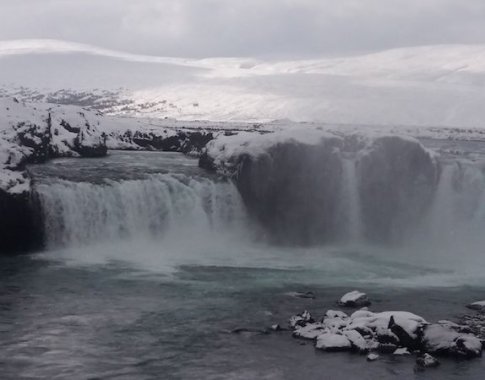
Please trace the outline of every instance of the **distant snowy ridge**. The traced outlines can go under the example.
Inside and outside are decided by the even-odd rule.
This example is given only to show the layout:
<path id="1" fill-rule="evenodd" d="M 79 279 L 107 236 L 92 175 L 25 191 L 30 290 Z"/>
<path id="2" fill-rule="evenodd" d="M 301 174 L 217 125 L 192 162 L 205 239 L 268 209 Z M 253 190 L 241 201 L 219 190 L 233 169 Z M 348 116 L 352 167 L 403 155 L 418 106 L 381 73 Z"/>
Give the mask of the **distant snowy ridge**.
<path id="1" fill-rule="evenodd" d="M 275 61 L 246 58 L 222 58 L 188 59 L 144 56 L 108 50 L 91 46 L 52 40 L 0 41 L 0 83 L 5 95 L 11 95 L 23 86 L 26 97 L 65 103 L 71 100 L 102 111 L 107 114 L 157 118 L 173 118 L 185 120 L 250 121 L 266 121 L 282 119 L 352 124 L 439 126 L 483 128 L 485 117 L 485 45 L 446 45 L 411 47 L 355 56 L 293 61 Z M 45 60 L 43 65 L 35 63 L 40 59 Z"/>
<path id="2" fill-rule="evenodd" d="M 60 53 L 66 54 L 77 53 L 96 55 L 134 62 L 141 62 L 177 65 L 209 69 L 212 73 L 206 75 L 212 77 L 237 77 L 247 75 L 289 74 L 299 73 L 314 74 L 342 75 L 372 77 L 401 78 L 410 77 L 420 80 L 441 81 L 448 75 L 459 73 L 465 73 L 485 75 L 485 45 L 436 45 L 400 48 L 379 52 L 339 58 L 324 58 L 307 60 L 267 61 L 249 58 L 214 58 L 194 59 L 141 55 L 111 50 L 90 45 L 58 40 L 40 39 L 27 39 L 25 40 L 14 40 L 0 41 L 0 57 L 16 55 Z"/>

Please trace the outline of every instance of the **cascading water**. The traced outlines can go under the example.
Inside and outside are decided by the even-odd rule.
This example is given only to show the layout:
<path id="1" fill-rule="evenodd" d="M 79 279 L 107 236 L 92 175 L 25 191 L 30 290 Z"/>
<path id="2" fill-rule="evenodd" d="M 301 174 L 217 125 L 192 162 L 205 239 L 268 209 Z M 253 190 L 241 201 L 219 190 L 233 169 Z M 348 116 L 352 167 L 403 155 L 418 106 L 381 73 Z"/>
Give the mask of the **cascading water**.
<path id="1" fill-rule="evenodd" d="M 483 212 L 485 196 L 485 177 L 480 165 L 467 162 L 451 161 L 453 162 L 443 162 L 440 176 L 433 200 L 426 223 L 425 230 L 430 234 L 430 238 L 435 241 L 440 241 L 449 242 L 455 239 L 464 238 L 467 234 L 472 233 L 479 232 L 484 226 Z"/>
<path id="2" fill-rule="evenodd" d="M 244 225 L 245 214 L 236 189 L 230 182 L 217 182 L 202 178 L 192 178 L 182 175 L 159 174 L 140 180 L 108 181 L 104 184 L 98 184 L 60 180 L 51 184 L 41 184 L 35 187 L 42 207 L 47 244 L 51 247 L 68 246 L 79 246 L 101 241 L 113 241 L 124 239 L 160 238 L 165 237 L 183 239 L 187 236 L 195 240 L 203 238 L 210 239 L 213 234 L 226 234 L 240 232 Z"/>
<path id="3" fill-rule="evenodd" d="M 287 170 L 291 160 L 278 167 L 270 166 L 278 161 L 272 160 L 257 177 L 248 177 L 243 184 L 219 180 L 197 168 L 196 161 L 178 156 L 117 153 L 105 159 L 56 161 L 33 168 L 37 197 L 40 203 L 46 243 L 50 250 L 89 246 L 95 244 L 116 245 L 125 249 L 129 242 L 154 242 L 157 255 L 160 247 L 172 252 L 225 252 L 234 247 L 234 259 L 239 260 L 241 251 L 252 249 L 254 240 L 276 247 L 284 245 L 295 247 L 320 247 L 329 243 L 360 249 L 373 243 L 386 243 L 385 234 L 391 232 L 399 234 L 394 246 L 421 246 L 416 250 L 430 249 L 439 252 L 445 249 L 454 252 L 449 246 L 465 241 L 475 251 L 483 245 L 482 232 L 485 222 L 485 178 L 479 162 L 455 159 L 429 164 L 424 154 L 419 166 L 414 166 L 416 152 L 410 155 L 409 165 L 401 160 L 393 162 L 387 156 L 388 152 L 367 158 L 357 152 L 334 155 L 321 155 L 316 149 L 300 163 L 309 170 Z M 245 186 L 248 182 L 255 186 L 249 197 Z M 422 170 L 424 163 L 434 170 Z M 247 209 L 253 215 L 250 221 L 246 214 Z M 168 166 L 170 173 L 160 171 Z M 254 230 L 257 219 L 261 226 Z M 290 237 L 288 245 L 284 237 Z M 128 251 L 124 257 L 134 254 Z"/>
<path id="4" fill-rule="evenodd" d="M 456 163 L 448 163 L 450 164 L 443 165 L 440 177 L 431 208 L 427 220 L 429 233 L 433 240 L 441 240 L 446 236 L 450 237 L 454 234 L 454 230 L 456 226 L 455 222 L 455 202 L 456 194 L 454 186 L 454 179 L 458 168 Z"/>
<path id="5" fill-rule="evenodd" d="M 345 238 L 348 242 L 357 243 L 361 241 L 363 236 L 363 230 L 361 208 L 359 189 L 359 177 L 356 169 L 357 163 L 355 159 L 345 158 L 342 161 L 342 167 L 343 171 L 342 178 L 342 208 L 345 216 L 344 219 Z"/>

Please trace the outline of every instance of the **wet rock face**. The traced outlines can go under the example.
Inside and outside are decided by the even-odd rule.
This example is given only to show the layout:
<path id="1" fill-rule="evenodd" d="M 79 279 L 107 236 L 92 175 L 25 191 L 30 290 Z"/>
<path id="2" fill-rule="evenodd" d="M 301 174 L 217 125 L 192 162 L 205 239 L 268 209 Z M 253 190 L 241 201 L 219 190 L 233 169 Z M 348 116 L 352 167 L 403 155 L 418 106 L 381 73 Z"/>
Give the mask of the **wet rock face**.
<path id="1" fill-rule="evenodd" d="M 16 194 L 10 194 L 0 189 L 0 255 L 9 254 L 13 254 L 31 251 L 41 247 L 42 243 L 41 229 L 39 215 L 36 211 L 35 201 L 28 193 Z"/>
<path id="2" fill-rule="evenodd" d="M 374 141 L 367 154 L 362 157 L 359 163 L 360 181 L 360 191 L 362 210 L 362 215 L 366 238 L 371 241 L 386 242 L 402 238 L 402 232 L 415 225 L 421 220 L 431 201 L 436 186 L 437 166 L 429 153 L 418 142 L 397 137 L 383 137 Z"/>
<path id="3" fill-rule="evenodd" d="M 241 156 L 235 181 L 249 211 L 266 229 L 269 239 L 282 244 L 312 245 L 331 241 L 337 234 L 336 219 L 337 221 L 339 189 L 342 173 L 341 162 L 338 151 L 339 139 L 326 139 L 319 145 L 312 145 L 290 142 L 271 147 L 266 154 L 255 158 L 248 155 Z"/>

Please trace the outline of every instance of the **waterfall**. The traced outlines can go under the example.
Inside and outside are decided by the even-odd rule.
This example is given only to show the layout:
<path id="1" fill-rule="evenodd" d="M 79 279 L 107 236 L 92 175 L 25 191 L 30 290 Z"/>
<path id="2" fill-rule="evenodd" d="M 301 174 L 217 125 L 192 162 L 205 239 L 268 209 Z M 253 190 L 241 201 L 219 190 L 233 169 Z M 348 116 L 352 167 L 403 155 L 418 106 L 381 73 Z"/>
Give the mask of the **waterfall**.
<path id="1" fill-rule="evenodd" d="M 459 162 L 446 162 L 442 164 L 442 169 L 431 207 L 426 222 L 425 230 L 428 234 L 427 239 L 438 243 L 445 244 L 481 239 L 484 225 L 485 178 L 480 166 L 475 164 Z"/>
<path id="2" fill-rule="evenodd" d="M 356 168 L 357 164 L 355 159 L 345 158 L 342 161 L 343 174 L 342 179 L 343 184 L 342 189 L 342 198 L 344 218 L 345 227 L 344 227 L 346 239 L 351 242 L 358 242 L 362 239 L 363 235 L 361 204 L 359 190 L 359 180 Z"/>
<path id="3" fill-rule="evenodd" d="M 454 178 L 458 168 L 455 162 L 443 166 L 428 219 L 428 229 L 434 239 L 443 239 L 444 237 L 453 235 L 455 225 L 454 221 L 455 217 L 455 200 L 456 194 L 454 188 Z"/>
<path id="4" fill-rule="evenodd" d="M 80 246 L 102 241 L 115 241 L 123 239 L 153 239 L 160 238 L 185 239 L 189 238 L 195 241 L 202 239 L 210 239 L 215 235 L 239 233 L 244 229 L 246 222 L 244 209 L 238 193 L 233 184 L 229 182 L 219 182 L 204 178 L 189 177 L 181 175 L 158 174 L 141 180 L 107 181 L 103 184 L 60 180 L 49 184 L 37 184 L 36 189 L 42 209 L 46 241 L 50 248 L 69 246 Z"/>

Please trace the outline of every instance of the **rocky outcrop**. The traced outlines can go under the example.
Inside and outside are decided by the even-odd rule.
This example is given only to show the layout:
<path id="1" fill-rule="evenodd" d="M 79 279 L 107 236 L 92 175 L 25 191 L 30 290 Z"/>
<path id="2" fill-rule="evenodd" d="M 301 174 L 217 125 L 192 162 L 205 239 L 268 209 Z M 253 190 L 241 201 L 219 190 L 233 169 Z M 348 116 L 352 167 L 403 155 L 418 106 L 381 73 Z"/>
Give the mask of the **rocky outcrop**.
<path id="1" fill-rule="evenodd" d="M 420 316 L 405 311 L 390 311 L 375 313 L 364 308 L 348 315 L 340 311 L 328 310 L 321 319 L 315 318 L 307 311 L 291 317 L 289 323 L 293 337 L 313 341 L 316 349 L 327 351 L 353 351 L 359 353 L 379 353 L 399 355 L 408 355 L 412 352 L 419 354 L 418 358 L 428 355 L 446 355 L 461 358 L 472 358 L 481 356 L 482 350 L 482 342 L 465 327 L 443 321 L 434 324 L 430 324 Z"/>
<path id="2" fill-rule="evenodd" d="M 251 214 L 263 226 L 269 240 L 284 244 L 311 245 L 360 238 L 379 243 L 396 241 L 403 237 L 408 230 L 414 228 L 428 208 L 436 188 L 439 169 L 434 158 L 416 139 L 396 136 L 367 136 L 361 135 L 339 136 L 322 131 L 309 129 L 302 131 L 285 131 L 267 135 L 247 134 L 219 138 L 209 143 L 206 150 L 200 159 L 200 166 L 233 178 Z"/>
<path id="3" fill-rule="evenodd" d="M 131 141 L 137 146 L 145 150 L 155 150 L 173 152 L 178 152 L 186 154 L 191 154 L 198 155 L 203 149 L 214 137 L 212 132 L 198 132 L 192 131 L 176 130 L 175 133 L 167 135 L 162 135 L 151 132 L 138 131 L 133 134 Z"/>
<path id="4" fill-rule="evenodd" d="M 14 99 L 1 99 L 0 104 L 0 254 L 27 251 L 38 247 L 40 243 L 39 230 L 39 221 L 36 212 L 36 204 L 31 193 L 31 181 L 25 167 L 29 163 L 39 163 L 51 158 L 62 157 L 94 157 L 106 155 L 107 151 L 104 134 L 99 130 L 99 115 L 84 110 L 77 107 L 38 105 L 29 105 L 23 104 Z"/>

